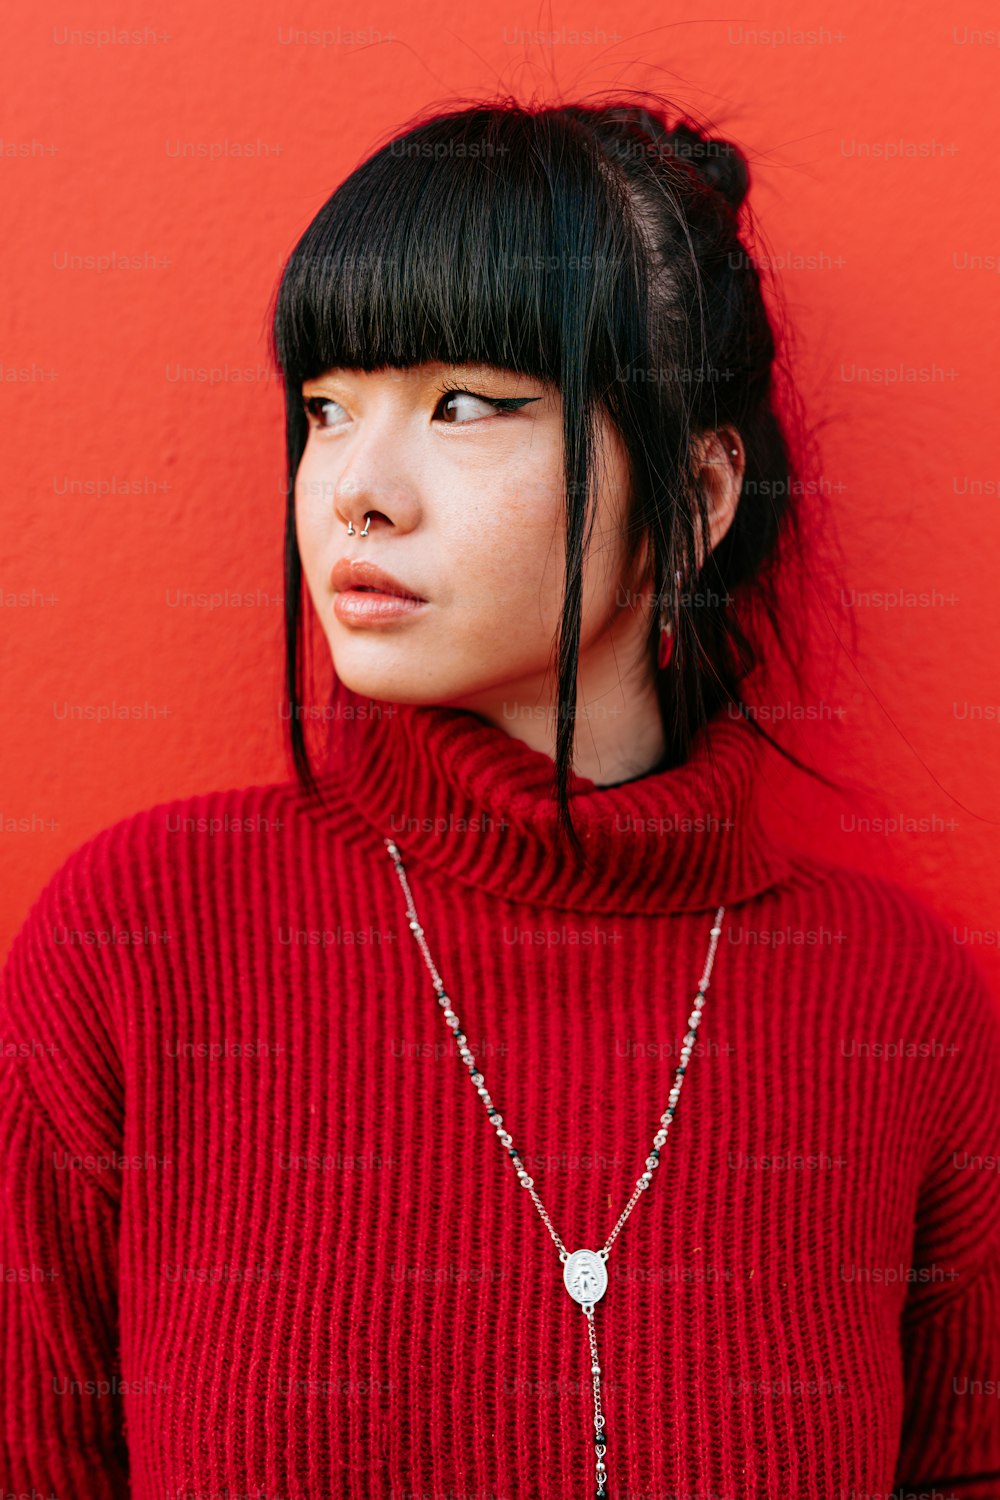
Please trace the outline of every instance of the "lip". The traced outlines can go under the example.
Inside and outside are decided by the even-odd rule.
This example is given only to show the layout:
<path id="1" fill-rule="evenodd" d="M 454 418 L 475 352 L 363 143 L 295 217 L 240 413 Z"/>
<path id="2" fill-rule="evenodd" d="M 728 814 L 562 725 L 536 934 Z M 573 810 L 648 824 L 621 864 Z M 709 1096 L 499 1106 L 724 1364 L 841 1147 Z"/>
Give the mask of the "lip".
<path id="1" fill-rule="evenodd" d="M 337 595 L 345 596 L 357 592 L 357 598 L 370 598 L 373 602 L 390 598 L 411 603 L 428 603 L 426 599 L 413 589 L 367 559 L 353 558 L 340 558 L 333 569 L 330 582 Z"/>
<path id="2" fill-rule="evenodd" d="M 344 625 L 375 626 L 396 622 L 402 618 L 420 612 L 428 607 L 427 602 L 412 598 L 354 590 L 336 593 L 333 600 L 333 612 Z"/>
<path id="3" fill-rule="evenodd" d="M 391 623 L 426 608 L 428 601 L 368 559 L 345 559 L 338 561 L 331 573 L 331 583 L 334 590 L 333 609 L 335 615 L 344 625 L 373 626 Z"/>

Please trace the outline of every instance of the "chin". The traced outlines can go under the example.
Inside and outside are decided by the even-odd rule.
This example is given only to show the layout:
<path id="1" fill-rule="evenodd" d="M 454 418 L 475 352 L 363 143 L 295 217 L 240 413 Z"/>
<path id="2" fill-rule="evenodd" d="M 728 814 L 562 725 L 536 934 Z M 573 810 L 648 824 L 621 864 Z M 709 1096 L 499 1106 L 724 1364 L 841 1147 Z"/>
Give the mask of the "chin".
<path id="1" fill-rule="evenodd" d="M 407 660 L 408 653 L 394 651 L 381 644 L 369 652 L 339 651 L 332 655 L 334 675 L 350 690 L 363 697 L 389 702 L 421 704 L 437 703 L 448 689 L 444 681 L 421 671 L 417 660 L 411 665 Z"/>

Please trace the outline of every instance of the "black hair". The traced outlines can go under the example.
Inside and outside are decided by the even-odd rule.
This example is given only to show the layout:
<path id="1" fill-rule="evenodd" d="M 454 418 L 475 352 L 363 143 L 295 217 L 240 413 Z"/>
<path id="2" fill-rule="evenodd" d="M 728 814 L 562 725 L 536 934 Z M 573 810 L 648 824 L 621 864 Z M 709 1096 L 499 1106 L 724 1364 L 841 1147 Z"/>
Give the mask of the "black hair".
<path id="1" fill-rule="evenodd" d="M 629 455 L 632 485 L 626 527 L 626 566 L 632 568 L 643 547 L 655 594 L 648 645 L 667 742 L 666 765 L 684 763 L 697 730 L 727 705 L 792 763 L 835 786 L 768 735 L 740 693 L 739 683 L 763 658 L 762 631 L 770 631 L 802 692 L 803 611 L 786 621 L 777 586 L 794 558 L 806 560 L 801 483 L 776 399 L 777 349 L 757 264 L 740 237 L 750 179 L 747 155 L 733 141 L 705 134 L 689 116 L 668 123 L 668 109 L 646 92 L 638 104 L 621 93 L 598 103 L 526 105 L 505 97 L 423 116 L 380 146 L 347 177 L 313 218 L 287 260 L 272 304 L 272 355 L 285 380 L 287 457 L 285 553 L 286 682 L 292 755 L 301 785 L 318 792 L 301 721 L 305 598 L 294 516 L 294 481 L 307 437 L 301 383 L 337 365 L 369 371 L 433 361 L 492 364 L 556 383 L 564 410 L 566 565 L 563 607 L 555 650 L 559 695 L 554 784 L 560 826 L 582 855 L 567 792 L 576 723 L 582 568 L 594 512 L 595 415 L 600 406 L 617 428 Z M 696 438 L 724 427 L 738 432 L 746 456 L 740 500 L 732 524 L 714 549 L 710 548 L 708 503 L 696 481 Z M 668 668 L 655 669 L 660 604 L 670 610 L 676 641 Z"/>

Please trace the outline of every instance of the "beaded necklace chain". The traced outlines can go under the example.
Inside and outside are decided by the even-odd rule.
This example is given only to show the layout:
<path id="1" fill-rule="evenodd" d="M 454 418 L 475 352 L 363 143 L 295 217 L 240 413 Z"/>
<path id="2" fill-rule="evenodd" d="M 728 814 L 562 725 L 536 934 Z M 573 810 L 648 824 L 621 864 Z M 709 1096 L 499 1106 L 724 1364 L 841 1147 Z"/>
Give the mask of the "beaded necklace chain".
<path id="1" fill-rule="evenodd" d="M 423 953 L 445 1021 L 452 1031 L 460 1057 L 469 1070 L 471 1081 L 484 1103 L 489 1118 L 516 1171 L 522 1186 L 529 1192 L 559 1252 L 565 1289 L 586 1315 L 593 1382 L 597 1500 L 607 1497 L 608 1470 L 605 1461 L 608 1439 L 601 1401 L 601 1368 L 594 1325 L 594 1307 L 607 1291 L 608 1279 L 606 1263 L 613 1244 L 642 1192 L 649 1187 L 674 1113 L 705 1000 L 725 908 L 719 907 L 711 930 L 707 958 L 696 995 L 673 1084 L 650 1153 L 630 1199 L 600 1251 L 585 1249 L 569 1252 L 553 1226 L 549 1216 L 497 1110 L 446 990 L 432 959 L 417 915 L 399 849 L 392 839 L 383 840 L 392 859 L 406 899 L 409 928 Z"/>

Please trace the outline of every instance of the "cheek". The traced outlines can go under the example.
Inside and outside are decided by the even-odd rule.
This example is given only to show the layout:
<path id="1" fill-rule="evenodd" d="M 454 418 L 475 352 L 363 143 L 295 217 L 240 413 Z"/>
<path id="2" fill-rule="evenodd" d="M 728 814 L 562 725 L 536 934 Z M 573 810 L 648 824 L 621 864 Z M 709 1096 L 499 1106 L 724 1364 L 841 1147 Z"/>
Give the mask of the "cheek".
<path id="1" fill-rule="evenodd" d="M 331 508 L 327 501 L 331 488 L 329 482 L 323 479 L 322 468 L 312 457 L 308 446 L 300 462 L 295 481 L 295 512 L 296 534 L 304 571 L 308 582 L 312 583 L 321 557 L 325 553 L 332 528 Z"/>
<path id="2" fill-rule="evenodd" d="M 482 573 L 492 581 L 496 611 L 504 617 L 505 625 L 518 638 L 542 630 L 549 635 L 558 627 L 564 599 L 566 506 L 561 473 L 555 469 L 543 483 L 535 467 L 520 480 L 505 485 L 505 491 L 470 531 L 468 545 L 482 561 Z M 600 478 L 594 521 L 583 562 L 581 618 L 582 643 L 587 644 L 615 618 L 623 559 L 622 524 L 613 487 L 622 477 L 617 473 Z"/>
<path id="3" fill-rule="evenodd" d="M 536 462 L 507 475 L 501 485 L 492 484 L 479 503 L 466 512 L 452 533 L 449 571 L 455 579 L 456 597 L 463 600 L 471 627 L 474 620 L 495 638 L 499 625 L 508 643 L 536 637 L 540 628 L 548 632 L 555 628 L 561 607 L 564 549 L 564 503 L 557 475 L 547 480 L 540 475 Z"/>

